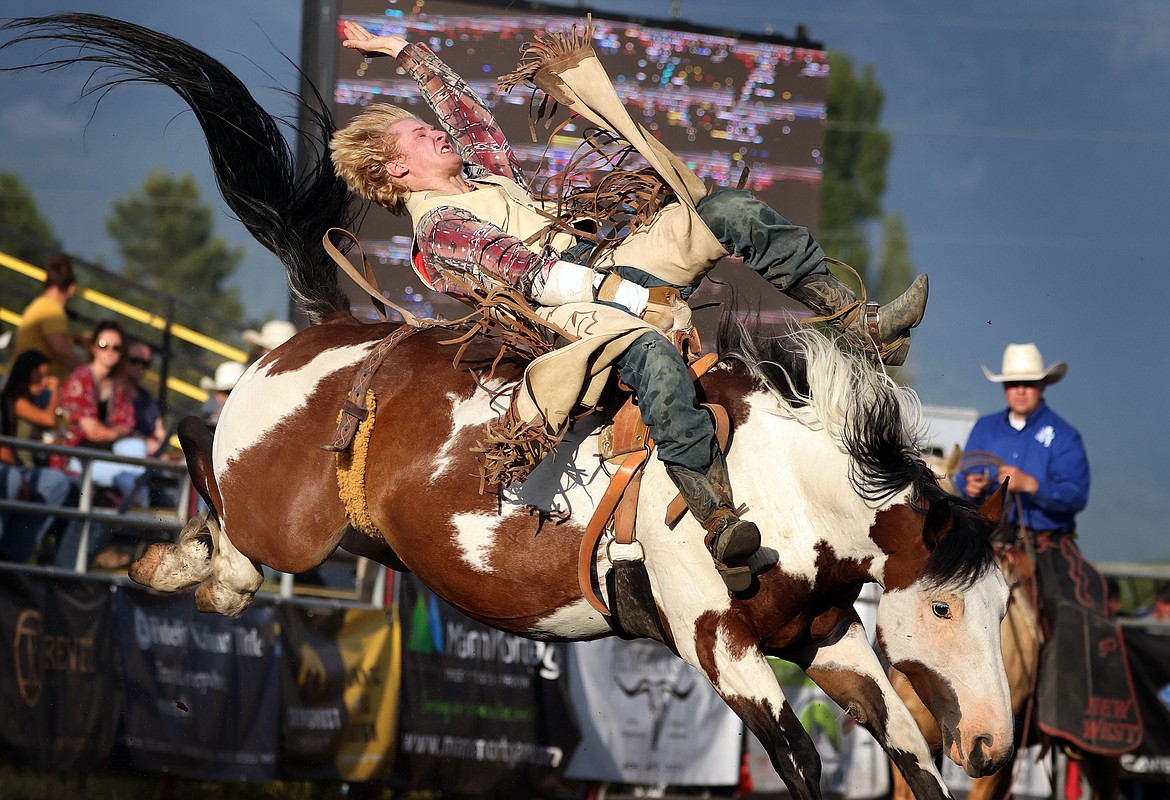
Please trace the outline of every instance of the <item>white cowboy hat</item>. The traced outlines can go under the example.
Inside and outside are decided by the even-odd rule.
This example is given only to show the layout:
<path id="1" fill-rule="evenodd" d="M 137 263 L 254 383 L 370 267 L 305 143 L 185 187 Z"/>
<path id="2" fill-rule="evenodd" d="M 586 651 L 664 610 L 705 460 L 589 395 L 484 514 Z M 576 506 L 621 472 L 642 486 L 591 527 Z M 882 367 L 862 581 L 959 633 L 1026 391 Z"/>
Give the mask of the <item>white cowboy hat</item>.
<path id="1" fill-rule="evenodd" d="M 263 324 L 260 331 L 248 329 L 243 332 L 242 337 L 247 343 L 258 346 L 267 350 L 272 350 L 278 347 L 297 333 L 297 328 L 290 322 L 282 320 L 271 320 Z"/>
<path id="2" fill-rule="evenodd" d="M 981 365 L 984 373 L 988 380 L 998 383 L 1013 382 L 1041 382 L 1045 385 L 1054 384 L 1063 378 L 1067 370 L 1067 364 L 1061 360 L 1044 368 L 1042 353 L 1033 342 L 1024 344 L 1009 344 L 1004 350 L 1001 374 L 993 374 L 985 365 Z"/>
<path id="3" fill-rule="evenodd" d="M 231 392 L 247 367 L 241 363 L 235 362 L 223 362 L 215 369 L 214 379 L 205 376 L 200 379 L 200 387 L 205 391 Z"/>

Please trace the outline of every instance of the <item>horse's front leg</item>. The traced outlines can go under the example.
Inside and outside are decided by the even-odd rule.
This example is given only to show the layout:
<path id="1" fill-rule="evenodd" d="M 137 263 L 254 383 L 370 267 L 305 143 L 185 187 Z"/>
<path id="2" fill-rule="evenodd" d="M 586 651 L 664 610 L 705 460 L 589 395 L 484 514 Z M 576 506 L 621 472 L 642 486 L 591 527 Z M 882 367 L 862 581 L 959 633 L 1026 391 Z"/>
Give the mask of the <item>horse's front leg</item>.
<path id="1" fill-rule="evenodd" d="M 725 616 L 707 618 L 696 625 L 696 653 L 689 653 L 680 648 L 680 655 L 703 672 L 726 703 L 742 720 L 768 751 L 773 766 L 795 800 L 820 800 L 821 761 L 813 743 L 777 683 L 775 674 L 762 653 L 756 646 L 743 646 L 744 637 L 751 635 L 746 627 L 742 630 Z"/>
<path id="2" fill-rule="evenodd" d="M 854 615 L 842 623 L 843 633 L 832 643 L 786 656 L 799 663 L 814 682 L 872 734 L 904 776 L 916 798 L 951 798 L 950 794 L 933 762 L 929 749 L 913 717 L 899 697 L 885 673 L 859 619 Z"/>

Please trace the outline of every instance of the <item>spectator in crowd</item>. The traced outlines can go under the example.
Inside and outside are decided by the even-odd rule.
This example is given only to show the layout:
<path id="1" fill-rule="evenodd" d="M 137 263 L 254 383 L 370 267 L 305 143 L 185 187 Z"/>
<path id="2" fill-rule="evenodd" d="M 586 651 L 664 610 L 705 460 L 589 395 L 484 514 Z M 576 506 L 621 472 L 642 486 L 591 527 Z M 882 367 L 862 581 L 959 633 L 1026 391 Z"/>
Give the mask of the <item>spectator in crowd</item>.
<path id="1" fill-rule="evenodd" d="M 3 435 L 38 441 L 55 441 L 59 414 L 59 382 L 55 376 L 51 375 L 49 358 L 38 350 L 27 350 L 16 359 L 0 396 L 0 401 L 4 422 Z M 47 463 L 47 458 L 19 448 L 14 455 L 24 467 L 43 466 Z"/>
<path id="2" fill-rule="evenodd" d="M 246 369 L 244 365 L 238 362 L 223 362 L 216 368 L 214 376 L 201 378 L 200 385 L 210 396 L 200 409 L 199 415 L 208 427 L 214 429 L 218 423 L 219 415 L 228 396 Z"/>
<path id="3" fill-rule="evenodd" d="M 10 372 L 21 354 L 30 350 L 37 350 L 49 357 L 50 373 L 60 381 L 64 381 L 71 371 L 83 363 L 84 358 L 75 347 L 69 329 L 66 307 L 76 291 L 76 280 L 71 261 L 66 257 L 57 254 L 48 261 L 42 292 L 24 310 L 14 343 Z"/>
<path id="4" fill-rule="evenodd" d="M 70 425 L 66 440 L 69 445 L 112 451 L 117 441 L 133 436 L 135 421 L 133 402 L 128 386 L 116 375 L 122 359 L 126 338 L 120 324 L 104 319 L 93 328 L 90 347 L 91 360 L 75 369 L 61 390 L 61 406 L 70 415 Z M 88 556 L 96 566 L 107 569 L 120 568 L 129 562 L 129 556 L 113 547 L 107 547 L 113 531 L 104 525 L 90 525 Z M 57 552 L 56 563 L 60 568 L 71 568 L 75 564 L 80 543 L 80 532 L 74 525 L 63 538 Z"/>
<path id="5" fill-rule="evenodd" d="M 147 445 L 146 451 L 149 456 L 156 457 L 166 442 L 166 431 L 158 401 L 148 389 L 141 385 L 152 363 L 154 355 L 153 348 L 146 342 L 136 339 L 131 339 L 126 351 L 123 363 L 122 374 L 131 392 L 135 417 L 134 434 L 144 439 Z"/>
<path id="6" fill-rule="evenodd" d="M 1152 605 L 1143 613 L 1136 615 L 1138 619 L 1144 622 L 1170 623 L 1170 581 L 1160 581 L 1156 588 L 1155 595 Z"/>
<path id="7" fill-rule="evenodd" d="M 135 422 L 132 436 L 119 441 L 115 448 L 120 454 L 155 458 L 166 445 L 167 432 L 162 419 L 159 403 L 151 392 L 141 384 L 151 365 L 154 353 L 152 347 L 142 340 L 130 338 L 118 372 L 130 391 L 134 408 Z M 127 466 L 113 474 L 112 480 L 123 500 L 123 508 L 132 504 L 147 505 L 149 501 L 149 492 L 144 476 L 148 470 L 139 466 Z"/>
<path id="8" fill-rule="evenodd" d="M 249 329 L 244 331 L 242 336 L 245 341 L 253 346 L 249 354 L 248 363 L 252 363 L 278 347 L 293 336 L 297 331 L 296 327 L 290 322 L 282 320 L 270 320 L 262 325 L 260 331 Z"/>
<path id="9" fill-rule="evenodd" d="M 111 450 L 114 442 L 133 433 L 135 424 L 134 408 L 130 390 L 115 374 L 121 362 L 126 338 L 119 323 L 104 319 L 96 325 L 92 333 L 90 348 L 91 360 L 73 370 L 62 390 L 60 404 L 70 417 L 70 426 L 67 437 L 69 445 Z"/>
<path id="10" fill-rule="evenodd" d="M 50 507 L 76 505 L 77 499 L 76 487 L 66 474 L 48 467 L 26 467 L 18 463 L 10 448 L 0 446 L 0 499 L 40 503 Z M 0 558 L 11 561 L 26 562 L 32 558 L 55 520 L 54 516 L 0 511 Z M 0 407 L 0 427 L 6 427 L 8 423 L 4 409 Z"/>

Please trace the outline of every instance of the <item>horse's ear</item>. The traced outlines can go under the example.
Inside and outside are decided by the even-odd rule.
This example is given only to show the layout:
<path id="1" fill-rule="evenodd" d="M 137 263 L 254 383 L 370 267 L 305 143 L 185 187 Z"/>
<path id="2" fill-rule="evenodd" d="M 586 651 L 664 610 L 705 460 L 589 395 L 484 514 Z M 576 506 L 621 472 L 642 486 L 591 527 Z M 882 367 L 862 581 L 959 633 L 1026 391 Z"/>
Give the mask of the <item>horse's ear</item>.
<path id="1" fill-rule="evenodd" d="M 991 495 L 979 508 L 981 514 L 997 524 L 1001 521 L 1006 497 L 1008 490 L 1008 479 L 1005 478 L 998 490 Z"/>
<path id="2" fill-rule="evenodd" d="M 951 478 L 959 468 L 962 457 L 962 448 L 956 443 L 952 450 L 943 463 L 944 474 L 947 478 Z"/>
<path id="3" fill-rule="evenodd" d="M 945 497 L 934 501 L 927 510 L 923 527 L 923 542 L 928 550 L 933 550 L 941 540 L 949 528 L 953 517 L 953 513 L 950 499 Z"/>

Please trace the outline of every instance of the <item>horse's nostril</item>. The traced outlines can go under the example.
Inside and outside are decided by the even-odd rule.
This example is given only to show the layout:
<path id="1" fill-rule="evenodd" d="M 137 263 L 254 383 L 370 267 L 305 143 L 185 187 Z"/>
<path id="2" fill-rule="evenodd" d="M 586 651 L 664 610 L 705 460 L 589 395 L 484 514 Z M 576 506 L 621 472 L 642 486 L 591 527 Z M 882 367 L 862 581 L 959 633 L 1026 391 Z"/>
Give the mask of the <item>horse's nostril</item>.
<path id="1" fill-rule="evenodd" d="M 990 752 L 993 748 L 995 740 L 994 735 L 988 734 L 984 734 L 976 737 L 974 744 L 974 749 L 984 748 Z"/>

